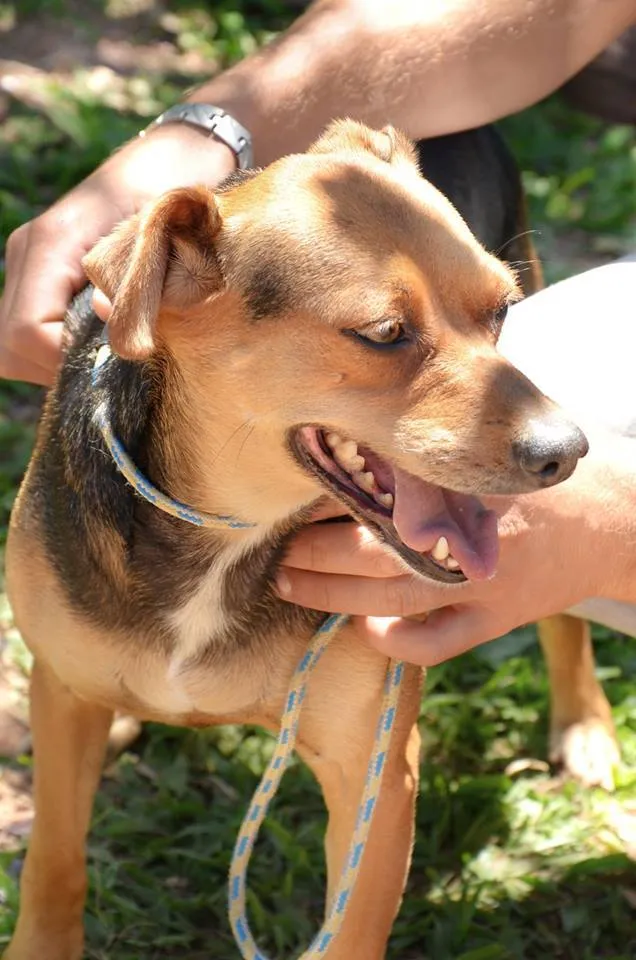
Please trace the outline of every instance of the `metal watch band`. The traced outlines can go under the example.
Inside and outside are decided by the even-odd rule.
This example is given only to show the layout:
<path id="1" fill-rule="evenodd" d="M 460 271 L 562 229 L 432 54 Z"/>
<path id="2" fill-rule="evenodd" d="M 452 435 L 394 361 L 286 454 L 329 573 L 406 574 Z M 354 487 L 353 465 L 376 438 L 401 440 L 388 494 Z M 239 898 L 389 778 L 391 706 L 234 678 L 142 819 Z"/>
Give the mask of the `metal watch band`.
<path id="1" fill-rule="evenodd" d="M 253 166 L 253 152 L 251 135 L 248 130 L 220 107 L 201 103 L 183 103 L 171 107 L 154 120 L 145 130 L 141 131 L 140 136 L 158 126 L 162 126 L 168 123 L 186 123 L 199 127 L 228 146 L 236 156 L 239 169 L 246 169 Z"/>

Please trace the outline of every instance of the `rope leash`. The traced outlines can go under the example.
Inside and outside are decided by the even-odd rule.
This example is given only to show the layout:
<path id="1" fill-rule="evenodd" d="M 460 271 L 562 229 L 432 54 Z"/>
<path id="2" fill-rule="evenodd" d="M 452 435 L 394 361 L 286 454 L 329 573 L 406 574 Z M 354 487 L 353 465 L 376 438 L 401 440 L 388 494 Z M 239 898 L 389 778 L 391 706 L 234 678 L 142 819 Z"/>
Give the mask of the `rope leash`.
<path id="1" fill-rule="evenodd" d="M 308 680 L 333 636 L 348 619 L 345 615 L 334 614 L 324 622 L 312 639 L 307 652 L 296 669 L 291 682 L 274 753 L 255 793 L 238 835 L 230 868 L 229 897 L 229 916 L 235 939 L 244 960 L 269 960 L 255 942 L 249 927 L 246 910 L 246 879 L 249 862 L 261 825 L 291 757 L 296 739 L 299 718 Z M 355 884 L 375 811 L 398 704 L 403 667 L 401 663 L 392 660 L 387 671 L 379 721 L 353 835 L 339 882 L 322 927 L 299 960 L 315 960 L 324 956 L 329 946 L 340 931 Z"/>
<path id="2" fill-rule="evenodd" d="M 349 618 L 343 614 L 333 614 L 326 619 L 314 635 L 305 654 L 295 670 L 289 688 L 273 755 L 253 796 L 237 837 L 229 872 L 228 911 L 232 931 L 243 960 L 269 960 L 258 947 L 250 930 L 246 907 L 247 875 L 250 859 L 262 824 L 293 753 L 298 731 L 300 711 L 304 700 L 308 681 L 333 637 Z M 329 905 L 324 923 L 306 951 L 297 960 L 320 960 L 339 933 L 354 889 L 376 808 L 399 700 L 404 665 L 393 659 L 388 665 L 378 723 L 353 835 L 337 888 Z M 112 430 L 107 401 L 103 400 L 96 409 L 94 418 L 108 450 L 120 472 L 139 495 L 162 511 L 194 525 L 213 528 L 248 529 L 256 525 L 226 516 L 203 513 L 168 497 L 151 484 L 136 466 Z M 97 383 L 99 371 L 112 355 L 104 333 L 93 367 L 92 382 Z"/>
<path id="3" fill-rule="evenodd" d="M 111 428 L 107 402 L 103 400 L 94 411 L 94 419 L 99 428 L 107 448 L 120 472 L 140 496 L 164 512 L 194 525 L 202 527 L 244 529 L 253 528 L 257 524 L 241 521 L 228 516 L 207 514 L 193 509 L 178 501 L 170 498 L 154 487 L 136 466 Z M 99 371 L 112 356 L 111 349 L 107 342 L 103 342 L 98 350 L 92 373 L 93 387 L 98 381 Z"/>

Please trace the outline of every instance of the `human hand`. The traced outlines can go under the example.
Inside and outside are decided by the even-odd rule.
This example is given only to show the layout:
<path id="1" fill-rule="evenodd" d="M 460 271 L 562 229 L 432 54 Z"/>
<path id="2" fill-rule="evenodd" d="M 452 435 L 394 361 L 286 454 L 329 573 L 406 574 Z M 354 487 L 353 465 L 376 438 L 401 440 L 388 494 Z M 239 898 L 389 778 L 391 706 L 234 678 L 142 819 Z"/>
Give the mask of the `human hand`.
<path id="1" fill-rule="evenodd" d="M 6 285 L 0 304 L 0 377 L 25 380 L 44 385 L 51 384 L 61 358 L 63 316 L 73 296 L 87 283 L 80 261 L 101 236 L 108 234 L 117 222 L 136 213 L 144 203 L 171 188 L 199 183 L 216 184 L 237 167 L 234 155 L 225 145 L 186 125 L 174 123 L 129 143 L 111 157 L 90 176 L 43 214 L 18 229 L 9 237 L 6 253 Z"/>
<path id="2" fill-rule="evenodd" d="M 636 443 L 619 438 L 597 437 L 572 477 L 562 485 L 515 499 L 489 498 L 487 504 L 499 515 L 500 561 L 493 579 L 448 586 L 405 572 L 403 565 L 364 528 L 354 524 L 315 524 L 295 537 L 281 570 L 277 588 L 282 599 L 326 611 L 352 613 L 368 641 L 383 653 L 430 667 L 526 623 L 566 610 L 589 596 L 608 596 L 633 602 L 633 546 L 625 532 L 636 529 L 636 497 L 633 492 L 636 469 Z M 425 622 L 411 620 L 425 611 L 430 611 Z"/>

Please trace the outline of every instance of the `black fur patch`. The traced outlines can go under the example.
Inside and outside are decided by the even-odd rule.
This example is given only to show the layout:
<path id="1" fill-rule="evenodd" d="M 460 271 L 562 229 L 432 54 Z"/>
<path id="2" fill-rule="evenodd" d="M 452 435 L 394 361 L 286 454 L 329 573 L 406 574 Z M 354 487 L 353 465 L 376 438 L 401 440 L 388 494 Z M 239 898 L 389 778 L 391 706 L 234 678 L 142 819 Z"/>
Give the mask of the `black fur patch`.
<path id="1" fill-rule="evenodd" d="M 238 169 L 234 171 L 225 178 L 221 182 L 214 190 L 215 193 L 225 193 L 238 186 L 253 179 L 262 171 L 258 168 L 244 170 Z"/>
<path id="2" fill-rule="evenodd" d="M 168 614 L 184 603 L 214 563 L 223 546 L 223 538 L 214 531 L 196 527 L 165 514 L 138 496 L 117 470 L 91 417 L 104 392 L 108 395 L 114 430 L 142 471 L 160 488 L 163 484 L 161 442 L 157 429 L 162 401 L 174 372 L 166 359 L 138 365 L 113 358 L 105 368 L 97 389 L 91 387 L 91 373 L 103 326 L 90 308 L 90 290 L 78 296 L 69 313 L 68 328 L 72 342 L 58 381 L 49 396 L 40 429 L 39 449 L 26 493 L 29 509 L 37 511 L 45 545 L 71 607 L 91 622 L 107 630 L 125 633 L 129 641 L 170 651 L 175 641 L 168 624 Z M 278 532 L 227 573 L 226 611 L 235 621 L 231 636 L 220 638 L 202 654 L 208 662 L 229 655 L 237 647 L 267 641 L 282 630 L 309 635 L 323 616 L 279 602 L 270 588 L 292 526 Z M 120 538 L 125 547 L 125 578 L 114 578 L 89 530 L 93 520 Z M 211 633 L 216 611 L 210 610 Z"/>
<path id="3" fill-rule="evenodd" d="M 417 142 L 418 164 L 423 175 L 453 203 L 479 241 L 491 252 L 501 251 L 517 232 L 521 211 L 522 189 L 519 174 L 514 161 L 504 141 L 494 127 L 488 126 Z"/>
<path id="4" fill-rule="evenodd" d="M 251 317 L 255 321 L 261 320 L 269 316 L 281 315 L 290 303 L 290 291 L 287 276 L 270 258 L 261 261 L 257 267 L 250 274 L 245 295 L 246 304 Z"/>

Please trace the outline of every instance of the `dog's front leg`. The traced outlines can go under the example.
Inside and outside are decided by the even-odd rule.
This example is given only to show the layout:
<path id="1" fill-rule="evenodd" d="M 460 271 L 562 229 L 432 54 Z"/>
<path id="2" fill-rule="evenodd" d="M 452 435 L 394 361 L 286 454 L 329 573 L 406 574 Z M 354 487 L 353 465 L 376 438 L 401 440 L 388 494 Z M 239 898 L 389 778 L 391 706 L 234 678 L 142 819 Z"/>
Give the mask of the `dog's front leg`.
<path id="1" fill-rule="evenodd" d="M 378 720 L 387 661 L 348 632 L 334 641 L 311 682 L 300 722 L 300 752 L 320 782 L 329 814 L 326 847 L 328 879 L 328 903 L 333 899 L 351 843 Z M 326 953 L 326 960 L 383 960 L 394 920 L 400 905 L 409 868 L 414 832 L 415 804 L 419 778 L 419 736 L 417 722 L 420 706 L 422 674 L 417 668 L 407 665 L 389 753 L 385 762 L 381 791 L 353 895 L 349 901 L 341 931 Z"/>
<path id="2" fill-rule="evenodd" d="M 35 662 L 31 683 L 31 718 L 34 752 L 34 791 L 36 816 L 21 882 L 20 912 L 14 935 L 3 960 L 80 960 L 83 953 L 83 913 L 86 889 L 85 840 L 89 825 L 94 795 L 99 781 L 112 715 L 111 711 L 80 699 L 67 689 L 47 667 Z"/>

